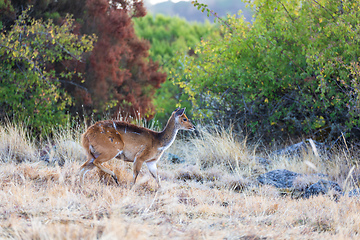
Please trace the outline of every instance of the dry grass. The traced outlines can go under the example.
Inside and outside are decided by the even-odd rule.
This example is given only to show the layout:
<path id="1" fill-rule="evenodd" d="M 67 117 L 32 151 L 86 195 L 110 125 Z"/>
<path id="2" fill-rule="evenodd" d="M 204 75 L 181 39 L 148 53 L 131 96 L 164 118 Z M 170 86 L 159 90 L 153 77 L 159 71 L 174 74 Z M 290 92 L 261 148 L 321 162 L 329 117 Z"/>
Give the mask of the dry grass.
<path id="1" fill-rule="evenodd" d="M 80 128 L 61 130 L 53 140 L 39 147 L 28 139 L 23 129 L 10 125 L 0 128 L 1 153 L 0 190 L 0 239 L 195 239 L 354 239 L 359 237 L 360 229 L 360 202 L 356 198 L 342 197 L 337 203 L 327 196 L 295 200 L 288 197 L 281 197 L 277 189 L 267 186 L 256 186 L 255 176 L 266 171 L 264 167 L 256 161 L 256 146 L 248 146 L 245 138 L 236 137 L 229 131 L 224 130 L 217 132 L 201 131 L 200 135 L 189 140 L 181 139 L 175 142 L 169 151 L 185 159 L 185 163 L 173 164 L 163 158 L 158 166 L 163 188 L 156 192 L 156 184 L 144 166 L 136 185 L 130 190 L 130 183 L 132 178 L 131 164 L 112 160 L 109 165 L 118 175 L 120 186 L 116 186 L 111 178 L 94 170 L 87 174 L 85 184 L 80 186 L 78 172 L 85 155 L 79 144 Z M 292 159 L 281 157 L 273 160 L 268 169 L 286 168 L 301 173 L 323 173 L 349 187 L 354 187 L 356 177 L 347 177 L 356 160 L 339 150 L 333 157 L 334 162 L 310 154 Z M 51 159 L 64 161 L 62 166 L 39 160 L 38 152 L 47 148 Z"/>
<path id="2" fill-rule="evenodd" d="M 16 125 L 8 122 L 4 125 L 0 126 L 0 162 L 15 162 L 19 163 L 25 161 L 33 161 L 37 160 L 38 155 L 37 154 L 35 144 L 26 133 L 25 126 L 21 125 Z"/>

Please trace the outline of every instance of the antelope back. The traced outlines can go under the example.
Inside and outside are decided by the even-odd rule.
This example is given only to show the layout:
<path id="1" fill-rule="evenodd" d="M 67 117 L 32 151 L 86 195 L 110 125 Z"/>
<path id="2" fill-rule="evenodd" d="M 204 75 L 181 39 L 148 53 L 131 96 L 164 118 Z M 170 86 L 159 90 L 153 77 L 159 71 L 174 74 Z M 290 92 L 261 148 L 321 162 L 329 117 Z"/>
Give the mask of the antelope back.
<path id="1" fill-rule="evenodd" d="M 113 126 L 108 124 L 104 121 L 103 122 L 99 122 L 91 126 L 85 133 L 83 139 L 87 139 L 87 141 L 83 141 L 83 144 L 89 142 L 90 142 L 92 148 L 94 148 L 95 152 L 97 152 L 102 153 L 100 152 L 116 149 L 121 149 L 124 147 L 124 143 L 123 139 L 121 135 L 118 131 L 115 130 Z M 83 146 L 86 148 L 90 148 L 90 146 Z"/>

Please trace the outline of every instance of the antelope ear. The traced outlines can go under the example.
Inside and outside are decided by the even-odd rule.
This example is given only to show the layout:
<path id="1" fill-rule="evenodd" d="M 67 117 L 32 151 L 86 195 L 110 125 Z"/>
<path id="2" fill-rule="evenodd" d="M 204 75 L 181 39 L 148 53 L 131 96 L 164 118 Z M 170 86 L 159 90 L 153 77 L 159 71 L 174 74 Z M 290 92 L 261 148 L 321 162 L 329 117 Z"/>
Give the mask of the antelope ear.
<path id="1" fill-rule="evenodd" d="M 181 108 L 179 106 L 178 108 L 173 111 L 176 112 Z"/>
<path id="2" fill-rule="evenodd" d="M 180 116 L 184 114 L 185 110 L 185 108 L 181 109 L 177 109 L 176 114 L 176 116 Z"/>

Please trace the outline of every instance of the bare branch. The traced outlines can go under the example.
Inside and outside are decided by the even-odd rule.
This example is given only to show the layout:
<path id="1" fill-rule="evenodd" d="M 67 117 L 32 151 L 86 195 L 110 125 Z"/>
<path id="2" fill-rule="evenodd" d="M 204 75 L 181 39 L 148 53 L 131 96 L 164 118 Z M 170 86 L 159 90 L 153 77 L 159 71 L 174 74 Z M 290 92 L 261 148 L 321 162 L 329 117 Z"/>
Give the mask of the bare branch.
<path id="1" fill-rule="evenodd" d="M 288 11 L 284 4 L 280 1 L 277 2 L 281 2 L 280 3 L 283 7 L 286 12 L 292 21 L 293 23 L 294 21 L 294 20 Z"/>
<path id="2" fill-rule="evenodd" d="M 88 89 L 83 86 L 80 85 L 74 82 L 60 79 L 57 79 L 58 81 L 63 83 L 73 85 L 80 88 L 84 90 L 88 93 L 90 93 Z"/>
<path id="3" fill-rule="evenodd" d="M 337 19 L 333 16 L 333 15 L 330 10 L 321 5 L 320 3 L 315 0 L 312 1 L 315 2 L 317 4 L 322 8 L 335 20 Z"/>

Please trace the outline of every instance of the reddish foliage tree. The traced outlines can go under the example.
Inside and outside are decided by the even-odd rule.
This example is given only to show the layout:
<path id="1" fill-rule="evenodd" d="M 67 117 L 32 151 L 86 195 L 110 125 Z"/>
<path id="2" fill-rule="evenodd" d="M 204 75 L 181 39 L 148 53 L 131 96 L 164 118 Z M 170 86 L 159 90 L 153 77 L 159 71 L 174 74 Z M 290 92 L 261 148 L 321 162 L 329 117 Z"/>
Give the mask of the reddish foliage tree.
<path id="1" fill-rule="evenodd" d="M 65 14 L 70 13 L 77 21 L 74 31 L 79 34 L 96 34 L 98 39 L 91 54 L 84 57 L 82 62 L 76 61 L 69 61 L 47 66 L 59 72 L 65 68 L 70 71 L 74 70 L 84 73 L 85 82 L 80 78 L 74 78 L 70 81 L 59 78 L 65 89 L 75 98 L 75 106 L 70 107 L 72 113 L 79 112 L 86 109 L 86 114 L 90 114 L 94 111 L 100 113 L 97 117 L 101 118 L 103 110 L 108 110 L 115 117 L 119 112 L 127 116 L 141 115 L 143 117 L 151 118 L 154 112 L 154 108 L 151 101 L 156 89 L 166 80 L 166 74 L 159 71 L 159 65 L 148 59 L 149 42 L 139 39 L 135 34 L 131 18 L 146 16 L 146 11 L 142 0 L 80 0 L 76 1 L 70 0 L 47 1 L 43 0 L 12 0 L 11 3 L 14 9 L 14 13 L 19 12 L 28 4 L 33 5 L 32 17 L 39 18 L 45 18 L 53 16 L 61 16 L 54 21 L 60 24 Z M 5 23 L 5 17 L 1 18 Z"/>
<path id="2" fill-rule="evenodd" d="M 136 115 L 141 114 L 141 116 L 152 117 L 154 110 L 151 100 L 156 88 L 159 88 L 166 78 L 166 74 L 158 71 L 158 64 L 148 60 L 149 43 L 138 38 L 135 34 L 131 18 L 145 16 L 146 12 L 142 1 L 130 1 L 118 0 L 110 2 L 106 0 L 87 0 L 88 16 L 87 20 L 84 26 L 85 33 L 94 33 L 98 36 L 98 40 L 91 55 L 86 77 L 86 84 L 91 91 L 93 103 L 90 107 L 99 111 L 103 111 L 109 104 L 111 108 L 111 113 L 116 115 L 119 112 L 129 115 Z M 116 103 L 113 108 L 109 103 Z"/>

